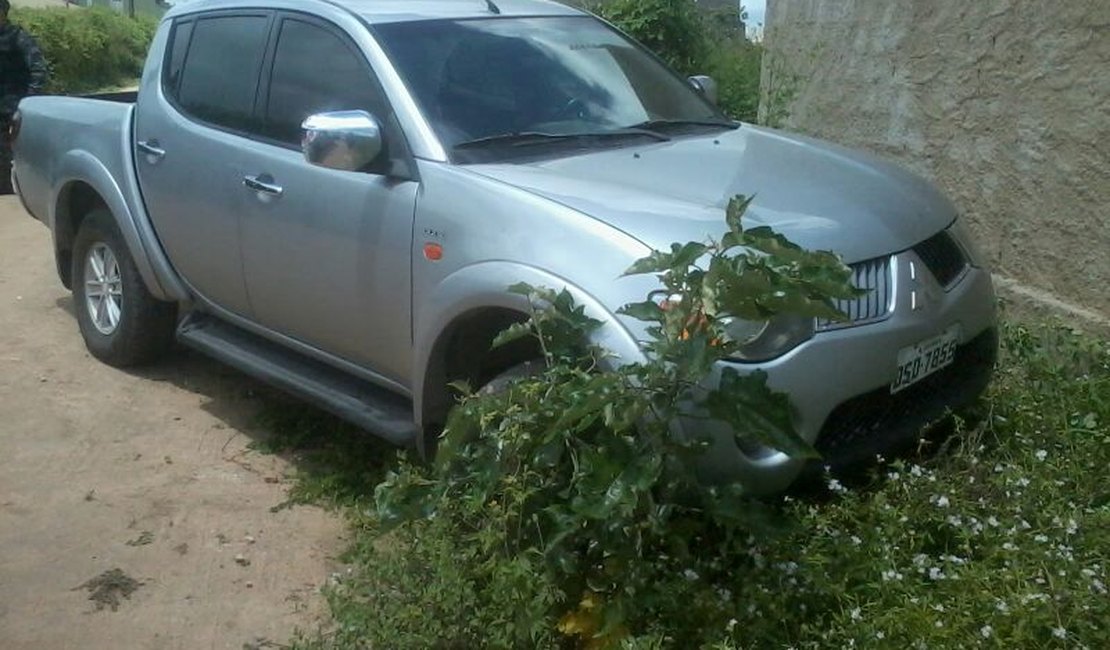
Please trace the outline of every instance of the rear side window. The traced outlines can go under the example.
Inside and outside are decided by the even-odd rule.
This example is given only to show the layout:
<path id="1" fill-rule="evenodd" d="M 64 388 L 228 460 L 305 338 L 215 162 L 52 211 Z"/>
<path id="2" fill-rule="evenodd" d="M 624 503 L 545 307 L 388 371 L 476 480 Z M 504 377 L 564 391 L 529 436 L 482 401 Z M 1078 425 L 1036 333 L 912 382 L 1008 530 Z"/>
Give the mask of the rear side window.
<path id="1" fill-rule="evenodd" d="M 176 97 L 182 70 L 194 23 L 191 21 L 177 23 L 173 30 L 165 66 L 165 87 L 172 96 Z"/>
<path id="2" fill-rule="evenodd" d="M 368 66 L 357 52 L 334 33 L 324 28 L 295 19 L 284 19 L 275 51 L 268 95 L 265 105 L 265 135 L 280 142 L 299 146 L 302 134 L 301 125 L 306 117 L 315 113 L 343 110 L 365 110 L 385 120 L 383 110 L 386 105 L 372 77 Z"/>
<path id="3" fill-rule="evenodd" d="M 252 117 L 260 69 L 268 35 L 269 19 L 265 16 L 222 16 L 200 19 L 195 22 L 177 87 L 176 99 L 181 109 L 192 116 L 215 125 L 249 133 L 254 131 Z"/>

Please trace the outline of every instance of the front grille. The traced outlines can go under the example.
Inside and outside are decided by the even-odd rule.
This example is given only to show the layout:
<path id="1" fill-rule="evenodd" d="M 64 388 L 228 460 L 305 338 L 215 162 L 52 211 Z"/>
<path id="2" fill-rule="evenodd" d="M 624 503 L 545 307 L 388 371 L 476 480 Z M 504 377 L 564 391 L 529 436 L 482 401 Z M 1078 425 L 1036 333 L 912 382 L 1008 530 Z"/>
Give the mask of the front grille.
<path id="1" fill-rule="evenodd" d="M 860 289 L 865 290 L 865 294 L 853 299 L 834 301 L 835 306 L 847 316 L 847 320 L 839 321 L 819 319 L 816 324 L 818 331 L 828 330 L 859 325 L 884 319 L 888 316 L 892 308 L 893 288 L 891 269 L 891 256 L 866 261 L 851 265 L 853 273 L 853 285 Z"/>
<path id="2" fill-rule="evenodd" d="M 844 402 L 831 413 L 817 439 L 816 448 L 822 455 L 821 465 L 842 468 L 874 460 L 876 455 L 885 453 L 917 439 L 924 427 L 942 418 L 949 409 L 956 409 L 969 403 L 980 395 L 990 380 L 996 356 L 998 343 L 996 331 L 991 328 L 957 350 L 953 364 L 904 390 L 892 395 L 886 386 Z"/>
<path id="3" fill-rule="evenodd" d="M 960 277 L 968 265 L 968 261 L 964 253 L 948 231 L 945 230 L 917 245 L 913 249 L 929 269 L 940 285 L 947 289 Z"/>

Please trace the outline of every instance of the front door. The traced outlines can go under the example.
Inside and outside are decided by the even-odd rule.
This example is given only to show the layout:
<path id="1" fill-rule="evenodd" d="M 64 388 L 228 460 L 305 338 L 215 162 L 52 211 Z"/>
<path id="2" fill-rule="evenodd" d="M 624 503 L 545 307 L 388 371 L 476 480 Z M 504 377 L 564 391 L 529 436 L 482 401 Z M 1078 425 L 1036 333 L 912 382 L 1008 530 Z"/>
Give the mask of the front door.
<path id="1" fill-rule="evenodd" d="M 370 172 L 339 171 L 309 165 L 300 153 L 301 123 L 310 114 L 339 110 L 366 110 L 383 122 L 388 155 L 400 155 L 405 148 L 399 130 L 392 128 L 388 104 L 363 56 L 339 29 L 300 15 L 280 16 L 275 43 L 260 93 L 259 114 L 267 145 L 253 147 L 241 192 L 249 200 L 241 221 L 243 268 L 254 319 L 266 327 L 398 381 L 407 376 L 410 357 L 410 254 L 417 183 Z"/>

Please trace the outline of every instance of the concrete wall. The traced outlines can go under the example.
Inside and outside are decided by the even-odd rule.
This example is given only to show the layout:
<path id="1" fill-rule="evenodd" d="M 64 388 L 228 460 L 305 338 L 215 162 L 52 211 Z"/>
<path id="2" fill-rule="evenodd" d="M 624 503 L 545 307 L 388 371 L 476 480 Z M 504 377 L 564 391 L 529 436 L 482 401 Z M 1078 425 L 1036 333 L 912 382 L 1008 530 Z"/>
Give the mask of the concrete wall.
<path id="1" fill-rule="evenodd" d="M 1075 313 L 1105 320 L 1110 314 L 1110 0 L 768 0 L 763 111 L 781 109 L 782 126 L 867 150 L 900 162 L 938 183 L 964 211 L 1003 283 L 1026 295 L 1055 298 Z"/>

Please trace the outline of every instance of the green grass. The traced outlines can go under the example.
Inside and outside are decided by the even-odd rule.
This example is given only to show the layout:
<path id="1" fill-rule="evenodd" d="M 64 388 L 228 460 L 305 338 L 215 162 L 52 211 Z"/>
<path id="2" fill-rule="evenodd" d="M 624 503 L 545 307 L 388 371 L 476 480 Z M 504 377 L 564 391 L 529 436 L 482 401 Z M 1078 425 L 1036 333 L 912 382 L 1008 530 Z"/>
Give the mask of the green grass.
<path id="1" fill-rule="evenodd" d="M 695 633 L 678 620 L 661 620 L 626 641 L 626 647 L 801 648 L 1084 648 L 1110 648 L 1110 480 L 1110 343 L 1049 325 L 1008 325 L 996 380 L 981 405 L 979 422 L 969 423 L 938 454 L 895 462 L 864 485 L 847 488 L 833 481 L 825 497 L 785 498 L 778 508 L 786 529 L 775 537 L 756 539 L 711 584 L 700 576 L 676 574 L 673 584 L 659 586 L 675 594 L 676 608 L 699 622 Z M 380 539 L 368 514 L 374 486 L 394 460 L 394 453 L 311 409 L 282 406 L 266 414 L 276 448 L 299 455 L 300 474 L 290 498 L 338 506 L 350 515 L 353 539 L 347 558 L 354 571 L 328 591 L 335 623 L 327 633 L 310 633 L 296 643 L 304 647 L 454 647 L 452 639 L 495 638 L 498 626 L 512 626 L 513 595 L 474 597 L 475 590 L 489 591 L 489 585 L 474 585 L 466 565 L 466 552 L 434 525 Z M 557 634 L 535 635 L 538 645 L 551 647 Z"/>
<path id="2" fill-rule="evenodd" d="M 869 490 L 839 492 L 831 504 L 789 504 L 798 532 L 772 546 L 754 545 L 734 626 L 735 647 L 1013 647 L 1110 647 L 1110 599 L 1106 589 L 1110 560 L 1110 484 L 1105 480 L 1110 462 L 1110 343 L 1081 337 L 1060 328 L 1013 326 L 1006 329 L 1001 367 L 985 402 L 983 423 L 962 433 L 958 443 L 929 462 L 896 464 Z"/>

